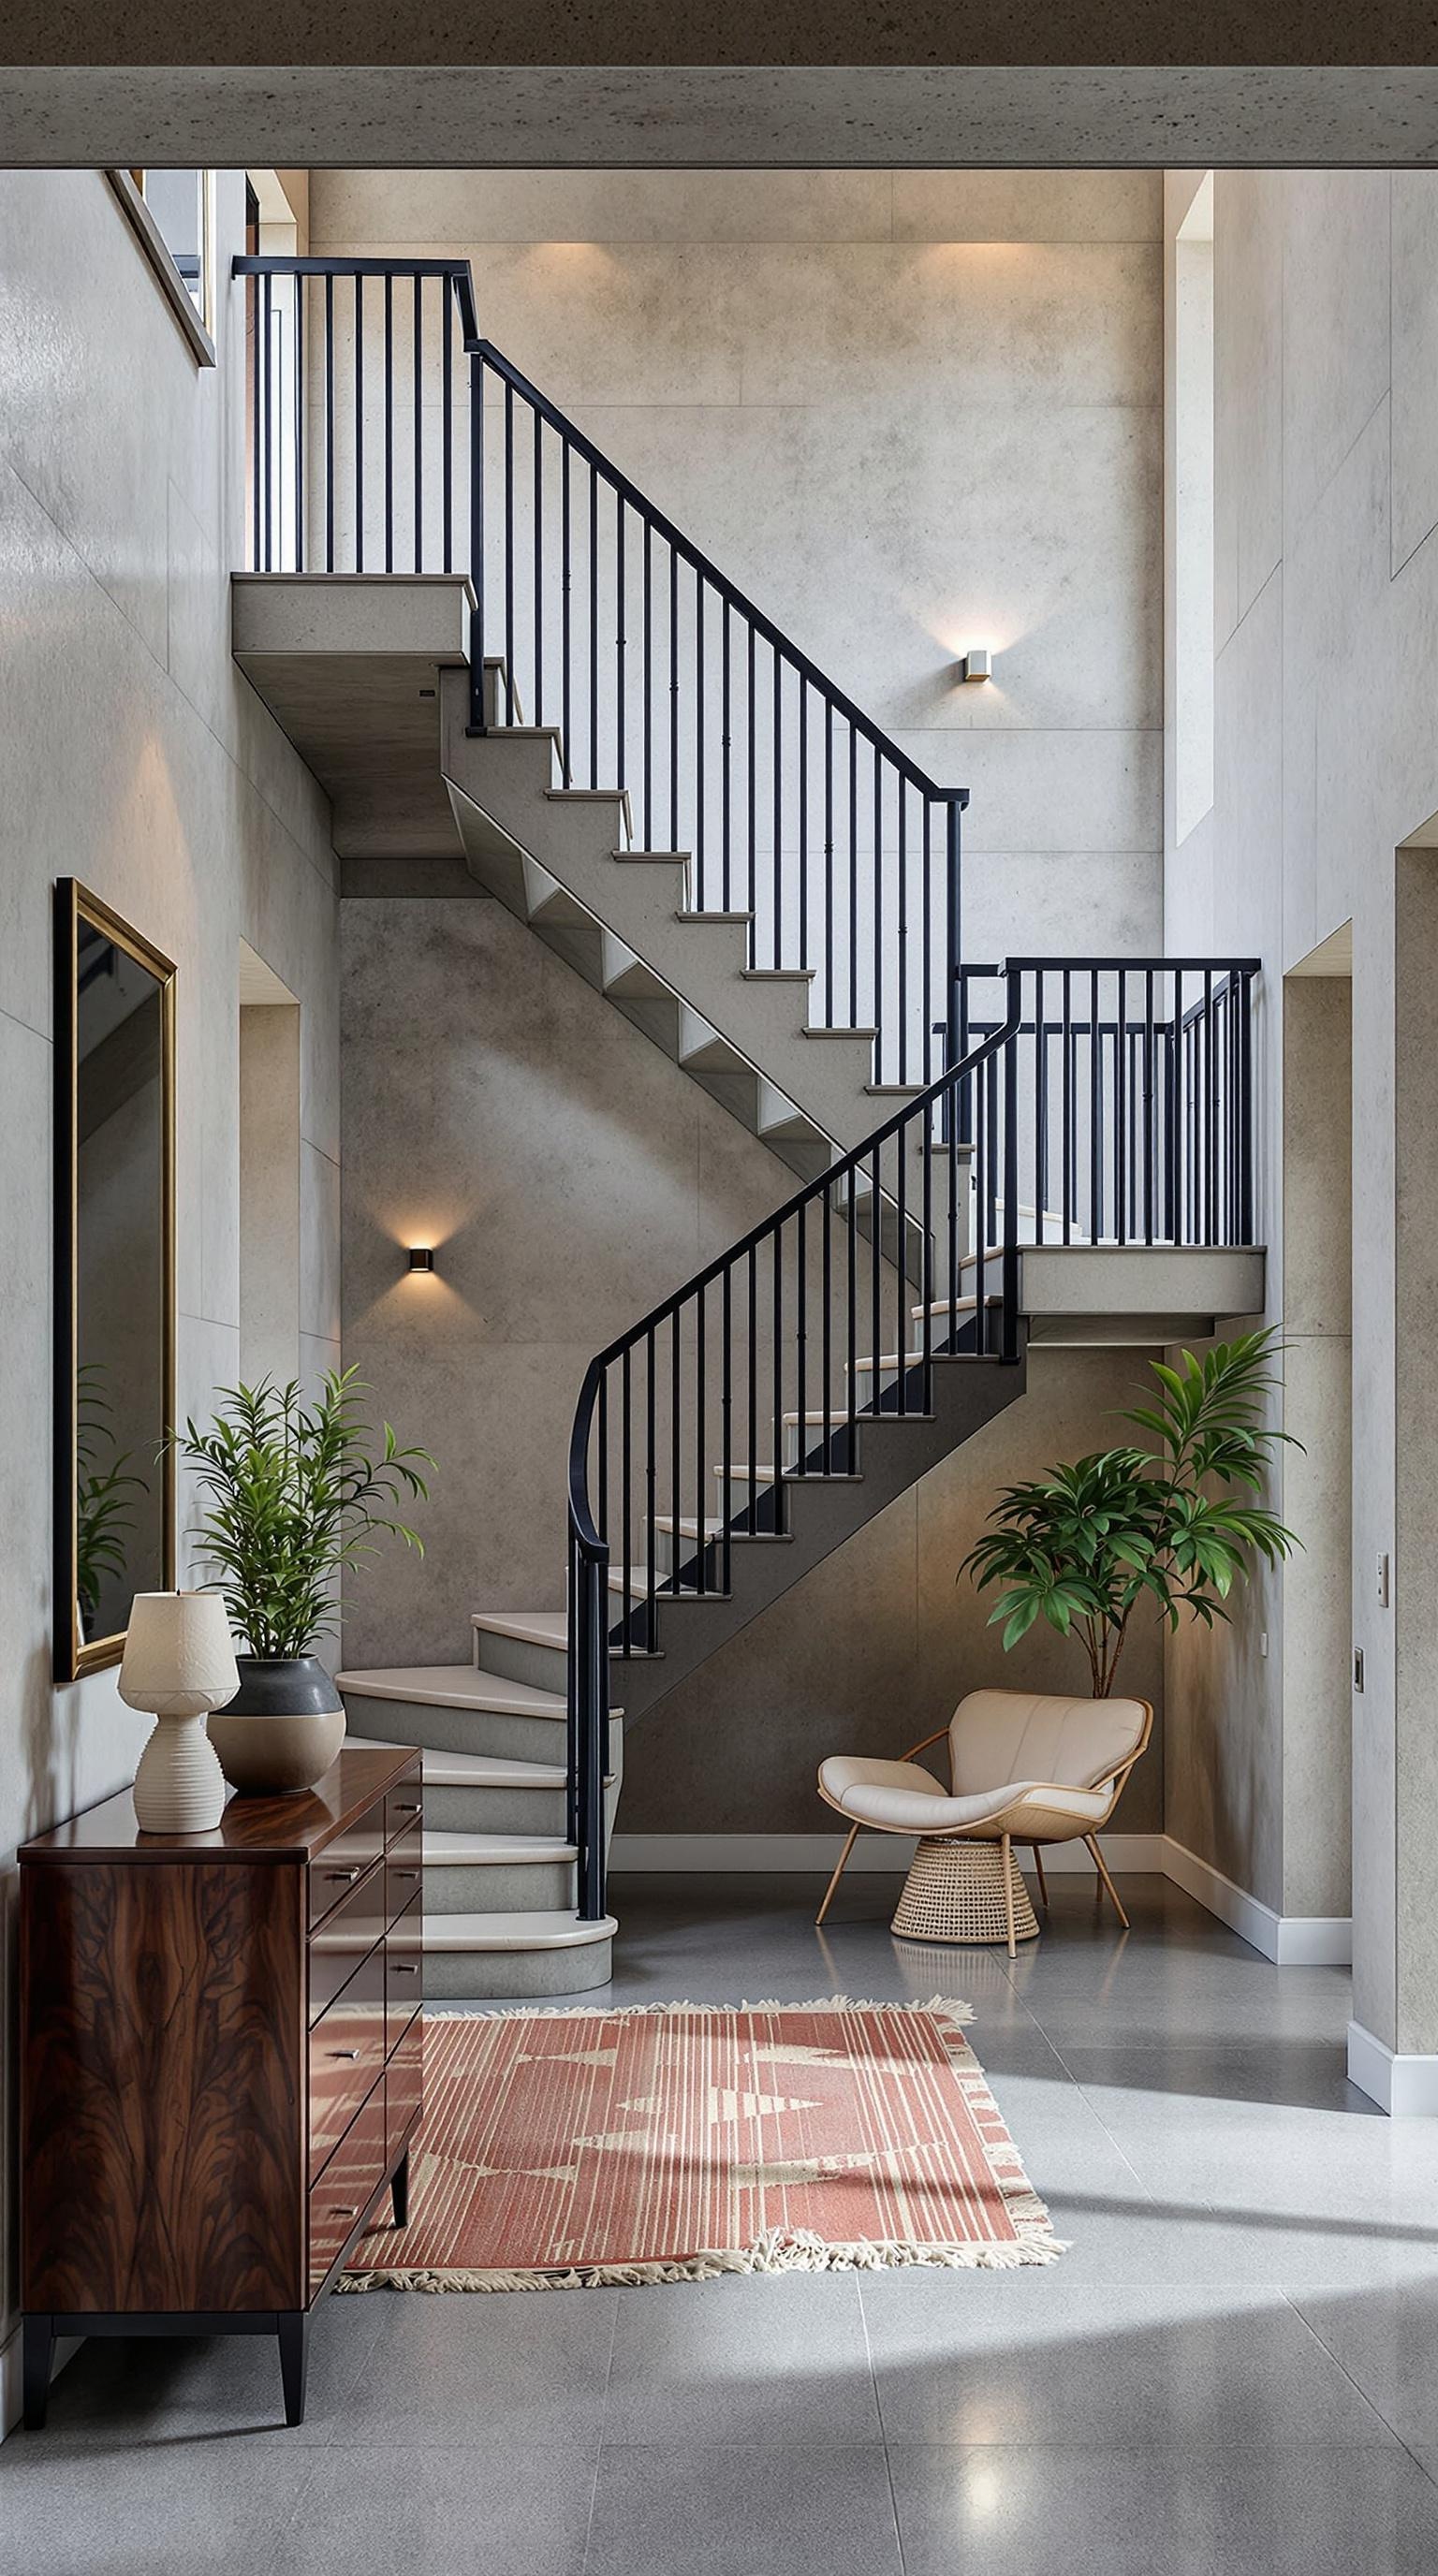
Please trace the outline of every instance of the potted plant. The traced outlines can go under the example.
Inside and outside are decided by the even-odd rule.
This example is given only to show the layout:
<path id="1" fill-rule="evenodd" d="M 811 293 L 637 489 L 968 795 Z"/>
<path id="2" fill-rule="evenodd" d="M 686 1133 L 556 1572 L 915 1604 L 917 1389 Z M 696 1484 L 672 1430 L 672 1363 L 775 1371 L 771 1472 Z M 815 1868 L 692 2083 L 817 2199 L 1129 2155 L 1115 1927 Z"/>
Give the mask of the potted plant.
<path id="1" fill-rule="evenodd" d="M 337 1626 L 340 1582 L 388 1533 L 423 1554 L 422 1541 L 397 1515 L 405 1499 L 429 1497 L 421 1470 L 436 1464 L 425 1450 L 399 1447 L 388 1423 L 377 1437 L 361 1413 L 366 1389 L 353 1369 L 326 1372 L 316 1402 L 303 1404 L 297 1383 L 223 1389 L 224 1403 L 204 1432 L 191 1419 L 175 1444 L 179 1460 L 194 1473 L 203 1508 L 195 1530 L 199 1565 L 223 1595 L 232 1629 L 247 1650 L 237 1655 L 241 1689 L 222 1712 L 211 1717 L 210 1734 L 226 1776 L 238 1790 L 270 1793 L 311 1787 L 333 1760 L 343 1739 L 346 1718 L 332 1679 L 312 1650 L 319 1636 Z"/>
<path id="2" fill-rule="evenodd" d="M 1147 1439 L 1053 1468 L 1044 1479 L 1007 1488 L 989 1516 L 990 1526 L 959 1567 L 982 1589 L 1001 1587 L 989 1625 L 1002 1623 L 1004 1651 L 1011 1651 L 1041 1616 L 1062 1636 L 1076 1635 L 1087 1657 L 1094 1698 L 1109 1697 L 1133 1617 L 1148 1603 L 1177 1631 L 1184 1609 L 1207 1626 L 1228 1618 L 1227 1601 L 1236 1580 L 1247 1580 L 1252 1558 L 1277 1563 L 1301 1542 L 1258 1498 L 1276 1447 L 1292 1438 L 1262 1423 L 1270 1362 L 1281 1345 L 1268 1329 L 1214 1347 L 1202 1361 L 1185 1349 L 1178 1368 L 1151 1361 L 1159 1389 L 1153 1404 L 1120 1415 Z"/>

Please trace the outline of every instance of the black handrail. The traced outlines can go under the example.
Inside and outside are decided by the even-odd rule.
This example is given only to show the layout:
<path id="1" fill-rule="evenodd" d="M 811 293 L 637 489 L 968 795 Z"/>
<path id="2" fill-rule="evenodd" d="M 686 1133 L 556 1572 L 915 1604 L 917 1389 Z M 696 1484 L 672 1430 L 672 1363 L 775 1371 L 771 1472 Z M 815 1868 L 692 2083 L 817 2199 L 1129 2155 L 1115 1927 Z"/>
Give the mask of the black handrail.
<path id="1" fill-rule="evenodd" d="M 609 1661 L 658 1651 L 658 1601 L 728 1593 L 734 1542 L 782 1537 L 788 1485 L 808 1477 L 855 1473 L 860 1422 L 930 1411 L 936 1360 L 1016 1360 L 1019 1352 L 1016 1050 L 1022 978 L 1013 976 L 1006 1020 L 865 1139 L 651 1309 L 588 1364 L 576 1409 L 568 1457 L 570 1835 L 579 1853 L 580 1913 L 596 1920 L 605 1912 L 603 1753 L 609 1713 Z M 934 1116 L 964 1082 L 976 1085 L 975 1155 L 1005 1175 L 1007 1212 L 1002 1242 L 967 1239 L 963 1161 L 952 1122 Z M 900 1248 L 907 1237 L 913 1157 L 918 1159 L 916 1222 L 926 1251 L 912 1348 L 906 1269 L 883 1255 L 881 1211 L 894 1210 Z M 721 1510 L 712 1521 L 705 1508 L 705 1457 L 717 1432 Z M 859 1288 L 860 1190 L 868 1192 L 869 1282 Z M 736 1378 L 748 1420 L 748 1457 L 733 1456 Z M 609 1529 L 618 1520 L 620 1615 L 605 1615 L 614 1564 Z M 774 1459 L 762 1477 L 754 1448 L 761 1418 L 772 1428 Z M 645 1542 L 642 1587 L 633 1550 L 636 1489 Z M 756 1374 L 760 1351 L 773 1353 L 770 1386 L 761 1404 Z M 709 1292 L 719 1289 L 717 1353 L 706 1329 Z M 784 1459 L 789 1391 L 795 1395 L 793 1464 Z M 883 1367 L 889 1310 L 895 1325 L 895 1356 Z M 661 1389 L 671 1405 L 667 1436 L 658 1419 Z M 834 1221 L 844 1225 L 835 1281 Z M 747 1484 L 748 1502 L 734 1509 L 733 1485 Z M 668 1486 L 669 1514 L 656 1508 L 661 1480 Z M 833 1392 L 837 1366 L 847 1375 L 843 1399 Z M 871 1392 L 860 1403 L 856 1384 L 867 1372 Z M 693 1519 L 684 1519 L 691 1470 Z M 860 1357 L 861 1323 L 870 1347 Z"/>
<path id="2" fill-rule="evenodd" d="M 956 967 L 961 944 L 961 818 L 969 791 L 938 784 L 478 329 L 473 277 L 467 260 L 244 256 L 233 263 L 254 297 L 251 556 L 254 569 L 467 570 L 471 584 L 471 730 L 519 722 L 520 678 L 535 728 L 556 728 L 566 784 L 626 791 L 643 839 L 689 857 L 691 907 L 748 916 L 751 970 L 809 974 L 811 1016 L 820 1027 L 872 1032 L 877 1080 L 928 1081 L 937 1066 L 931 1020 L 942 1017 L 949 1062 L 958 1054 Z M 454 416 L 454 356 L 469 363 L 468 428 Z"/>

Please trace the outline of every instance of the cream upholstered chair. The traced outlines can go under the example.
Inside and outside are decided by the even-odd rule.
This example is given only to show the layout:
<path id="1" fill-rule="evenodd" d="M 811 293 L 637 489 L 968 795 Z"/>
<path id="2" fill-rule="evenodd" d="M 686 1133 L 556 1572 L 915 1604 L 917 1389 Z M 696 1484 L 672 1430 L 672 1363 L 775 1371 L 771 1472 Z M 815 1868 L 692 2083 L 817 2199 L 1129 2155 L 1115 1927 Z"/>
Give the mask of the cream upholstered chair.
<path id="1" fill-rule="evenodd" d="M 1011 1957 L 1018 1938 L 1035 1938 L 1039 1928 L 1011 1848 L 1015 1841 L 1032 1844 L 1042 1900 L 1048 1901 L 1039 1846 L 1081 1837 L 1094 1860 L 1102 1894 L 1106 1891 L 1125 1930 L 1128 1921 L 1095 1838 L 1112 1813 L 1123 1785 L 1150 1738 L 1153 1710 L 1144 1700 L 1072 1698 L 989 1689 L 967 1694 L 948 1723 L 897 1761 L 839 1755 L 824 1761 L 818 1774 L 819 1795 L 850 1822 L 850 1830 L 817 1917 L 821 1925 L 861 1828 L 921 1837 L 892 1928 L 911 1937 L 957 1941 L 1005 1939 Z M 951 1791 L 912 1758 L 948 1734 Z"/>

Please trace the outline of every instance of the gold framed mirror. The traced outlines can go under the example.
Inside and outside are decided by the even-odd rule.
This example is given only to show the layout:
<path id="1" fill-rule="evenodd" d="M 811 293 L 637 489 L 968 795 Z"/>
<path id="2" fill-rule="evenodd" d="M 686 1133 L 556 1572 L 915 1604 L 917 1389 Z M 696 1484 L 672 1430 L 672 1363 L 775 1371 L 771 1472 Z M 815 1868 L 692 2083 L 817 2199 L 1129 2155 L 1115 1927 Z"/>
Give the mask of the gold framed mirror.
<path id="1" fill-rule="evenodd" d="M 55 1099 L 55 1678 L 61 1682 L 120 1661 L 133 1595 L 175 1587 L 175 1464 L 165 1438 L 175 1419 L 175 966 L 160 951 L 72 877 L 56 886 Z"/>

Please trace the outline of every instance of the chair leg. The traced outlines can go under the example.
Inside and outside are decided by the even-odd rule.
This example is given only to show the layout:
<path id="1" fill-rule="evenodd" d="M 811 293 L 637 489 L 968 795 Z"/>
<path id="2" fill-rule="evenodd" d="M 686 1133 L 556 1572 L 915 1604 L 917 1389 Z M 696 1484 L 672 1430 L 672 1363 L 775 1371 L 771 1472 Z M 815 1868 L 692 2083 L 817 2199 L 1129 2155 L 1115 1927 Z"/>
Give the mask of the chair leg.
<path id="1" fill-rule="evenodd" d="M 1002 1868 L 1006 1912 L 1008 1956 L 1012 1959 L 1016 1959 L 1016 1938 L 1012 1880 L 1011 1837 L 1005 1832 L 1001 1837 Z"/>
<path id="2" fill-rule="evenodd" d="M 817 1928 L 823 1924 L 840 1879 L 851 1853 L 860 1827 L 856 1824 L 850 1829 L 815 1920 Z"/>
<path id="3" fill-rule="evenodd" d="M 1035 1843 L 1031 1846 L 1033 1859 L 1036 1872 L 1041 1901 L 1047 1909 L 1048 1903 L 1046 1880 L 1039 1844 Z"/>
<path id="4" fill-rule="evenodd" d="M 1122 1928 L 1129 1930 L 1129 1919 L 1123 1906 L 1101 1853 L 1096 1837 L 1090 1833 L 1083 1838 L 1094 1861 L 1102 1888 L 1109 1896 Z"/>

